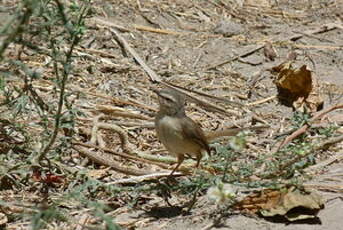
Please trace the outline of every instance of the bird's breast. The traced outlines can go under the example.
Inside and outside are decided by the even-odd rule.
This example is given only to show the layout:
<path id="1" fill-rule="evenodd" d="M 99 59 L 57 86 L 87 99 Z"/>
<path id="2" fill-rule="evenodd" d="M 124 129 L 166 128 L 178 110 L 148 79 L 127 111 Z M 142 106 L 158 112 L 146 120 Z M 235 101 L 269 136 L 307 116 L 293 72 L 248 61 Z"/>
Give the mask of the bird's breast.
<path id="1" fill-rule="evenodd" d="M 181 123 L 180 123 L 178 118 L 176 118 L 168 116 L 164 116 L 163 118 L 159 120 L 157 130 L 159 137 L 163 143 L 165 142 L 164 139 L 176 140 L 180 140 L 180 142 L 183 138 L 182 132 L 182 128 Z"/>
<path id="2" fill-rule="evenodd" d="M 195 143 L 191 140 L 186 137 L 183 132 L 183 128 L 179 118 L 175 117 L 165 116 L 157 122 L 156 127 L 157 133 L 160 140 L 170 153 L 175 154 L 182 154 L 186 153 L 192 155 L 198 152 L 200 147 L 199 145 Z"/>

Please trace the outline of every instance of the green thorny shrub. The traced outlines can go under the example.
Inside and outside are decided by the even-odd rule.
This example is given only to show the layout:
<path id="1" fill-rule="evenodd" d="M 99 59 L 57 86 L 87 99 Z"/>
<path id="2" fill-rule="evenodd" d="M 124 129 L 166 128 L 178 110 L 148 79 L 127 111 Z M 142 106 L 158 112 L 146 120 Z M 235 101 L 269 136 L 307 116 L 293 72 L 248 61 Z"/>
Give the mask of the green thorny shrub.
<path id="1" fill-rule="evenodd" d="M 56 158 L 68 144 L 74 127 L 74 119 L 77 109 L 73 107 L 69 99 L 73 92 L 66 91 L 66 86 L 74 68 L 73 62 L 76 57 L 73 54 L 75 47 L 79 44 L 86 29 L 85 20 L 90 11 L 90 1 L 84 1 L 79 5 L 74 1 L 67 3 L 57 0 L 22 0 L 17 4 L 17 8 L 11 13 L 11 17 L 1 29 L 2 42 L 0 48 L 0 56 L 1 66 L 0 79 L 1 107 L 0 135 L 4 137 L 7 142 L 7 148 L 1 148 L 1 154 L 21 152 L 29 155 L 28 160 L 32 163 L 36 164 L 49 159 Z M 47 97 L 43 96 L 42 91 L 37 84 L 40 80 L 47 83 Z M 63 130 L 65 135 L 57 136 L 59 130 Z"/>
<path id="2" fill-rule="evenodd" d="M 0 190 L 8 189 L 23 188 L 28 185 L 27 181 L 32 175 L 32 169 L 40 171 L 52 171 L 56 174 L 60 172 L 57 163 L 61 158 L 61 153 L 68 149 L 74 128 L 75 120 L 78 110 L 74 108 L 70 98 L 75 96 L 75 92 L 65 90 L 75 68 L 73 63 L 78 56 L 74 55 L 75 48 L 79 45 L 86 30 L 85 19 L 91 15 L 91 0 L 72 1 L 52 0 L 17 0 L 15 8 L 11 8 L 8 13 L 9 18 L 2 26 L 0 34 L 0 140 Z M 40 229 L 48 222 L 54 220 L 65 221 L 63 212 L 55 201 L 49 204 L 48 208 L 29 208 L 31 211 L 32 229 Z M 96 216 L 100 217 L 106 224 L 108 229 L 119 229 L 104 212 L 105 207 L 95 202 L 86 202 L 83 196 L 76 196 L 71 187 L 71 191 L 62 197 L 66 199 L 78 198 L 80 203 L 87 207 L 92 207 Z M 45 82 L 48 87 L 42 90 L 36 82 Z M 18 216 L 14 215 L 10 217 L 15 220 Z M 59 131 L 63 131 L 63 135 L 58 135 Z M 1 201 L 0 206 L 7 204 Z"/>

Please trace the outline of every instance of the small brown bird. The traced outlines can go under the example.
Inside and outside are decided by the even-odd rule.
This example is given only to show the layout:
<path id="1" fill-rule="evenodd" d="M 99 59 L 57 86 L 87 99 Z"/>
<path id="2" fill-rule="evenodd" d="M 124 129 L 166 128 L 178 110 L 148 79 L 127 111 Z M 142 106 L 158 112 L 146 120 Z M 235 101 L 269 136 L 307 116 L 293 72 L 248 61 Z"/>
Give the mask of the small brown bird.
<path id="1" fill-rule="evenodd" d="M 196 168 L 199 166 L 202 155 L 202 151 L 206 151 L 210 155 L 210 148 L 203 132 L 199 125 L 186 115 L 184 106 L 185 100 L 183 96 L 175 90 L 169 89 L 164 89 L 160 90 L 153 90 L 158 96 L 160 108 L 155 118 L 155 126 L 158 138 L 170 153 L 176 157 L 178 161 L 176 167 L 172 170 L 171 175 L 175 172 L 182 163 L 186 154 L 195 157 L 197 160 Z"/>

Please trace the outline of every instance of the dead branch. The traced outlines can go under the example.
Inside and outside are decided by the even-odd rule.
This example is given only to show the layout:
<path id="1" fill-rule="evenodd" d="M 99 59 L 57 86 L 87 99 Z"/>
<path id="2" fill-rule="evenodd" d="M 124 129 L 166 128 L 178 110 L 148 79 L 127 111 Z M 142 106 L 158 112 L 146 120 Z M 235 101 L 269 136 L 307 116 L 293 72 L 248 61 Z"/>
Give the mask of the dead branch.
<path id="1" fill-rule="evenodd" d="M 165 177 L 170 175 L 170 171 L 166 172 L 160 172 L 149 174 L 150 175 L 137 176 L 129 178 L 122 179 L 107 183 L 106 184 L 106 185 L 123 184 L 133 183 L 137 183 L 148 180 L 157 179 L 162 178 L 160 177 Z M 175 176 L 180 176 L 184 174 L 179 172 L 174 172 L 176 173 L 172 175 Z"/>
<path id="2" fill-rule="evenodd" d="M 250 106 L 249 107 L 265 103 L 276 98 L 277 97 L 276 95 L 272 95 L 272 96 L 265 98 L 262 99 L 257 101 L 246 104 L 246 106 Z"/>
<path id="3" fill-rule="evenodd" d="M 149 67 L 139 55 L 128 43 L 115 29 L 109 28 L 110 32 L 114 35 L 115 40 L 127 50 L 142 67 L 147 73 L 153 83 L 157 83 L 161 82 L 161 78 Z"/>
<path id="4" fill-rule="evenodd" d="M 276 151 L 280 150 L 281 148 L 285 146 L 289 143 L 294 139 L 305 132 L 309 127 L 309 124 L 306 124 L 294 132 L 283 141 L 280 145 Z M 317 113 L 312 117 L 309 123 L 312 123 L 317 120 L 321 118 L 326 114 L 334 110 L 343 108 L 343 104 L 337 104 L 339 105 L 334 105 L 328 108 L 327 109 Z"/>
<path id="5" fill-rule="evenodd" d="M 80 142 L 73 141 L 72 143 L 75 145 L 78 145 L 90 148 L 93 148 L 102 151 L 104 156 L 105 156 L 105 153 L 109 153 L 111 154 L 106 154 L 106 156 L 110 156 L 110 159 L 112 156 L 110 155 L 116 155 L 124 158 L 127 159 L 133 160 L 150 164 L 156 165 L 162 168 L 169 168 L 169 165 L 164 164 L 148 160 L 144 158 L 143 158 L 128 154 L 117 152 L 105 147 L 101 147 L 93 144 L 89 144 Z"/>
<path id="6" fill-rule="evenodd" d="M 152 172 L 144 170 L 139 170 L 131 167 L 125 166 L 121 166 L 121 165 L 117 163 L 117 161 L 112 158 L 110 158 L 108 154 L 104 155 L 103 154 L 99 152 L 95 153 L 87 149 L 82 147 L 78 147 L 74 145 L 73 148 L 83 155 L 95 162 L 102 165 L 109 166 L 115 170 L 116 171 L 129 175 L 133 175 L 137 176 L 142 175 L 152 174 Z"/>
<path id="7" fill-rule="evenodd" d="M 97 105 L 95 106 L 97 110 L 108 115 L 123 117 L 131 118 L 135 119 L 146 120 L 150 120 L 152 119 L 148 117 L 138 113 L 135 113 L 126 109 L 123 109 L 123 108 L 106 105 Z"/>

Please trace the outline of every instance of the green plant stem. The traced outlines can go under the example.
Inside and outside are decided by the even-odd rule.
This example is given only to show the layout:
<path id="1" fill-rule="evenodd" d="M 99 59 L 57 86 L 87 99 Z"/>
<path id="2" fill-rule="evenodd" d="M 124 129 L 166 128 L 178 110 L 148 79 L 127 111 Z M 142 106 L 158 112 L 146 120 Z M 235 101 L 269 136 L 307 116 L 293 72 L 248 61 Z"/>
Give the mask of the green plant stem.
<path id="1" fill-rule="evenodd" d="M 70 71 L 70 67 L 73 50 L 80 40 L 80 38 L 77 33 L 76 33 L 67 26 L 68 21 L 64 13 L 64 9 L 62 4 L 57 0 L 55 0 L 57 5 L 64 24 L 68 29 L 68 31 L 72 38 L 72 43 L 66 55 L 66 58 L 63 64 L 63 75 L 62 79 L 60 83 L 60 90 L 58 106 L 55 117 L 55 123 L 53 133 L 48 143 L 40 153 L 38 157 L 38 162 L 42 161 L 45 157 L 47 153 L 55 142 L 59 130 L 62 113 L 62 109 L 64 104 L 65 88 L 68 78 Z M 85 16 L 88 9 L 86 8 L 81 12 L 78 22 L 78 26 L 81 22 L 83 17 Z M 58 77 L 57 64 L 55 61 L 55 72 Z"/>
<path id="2" fill-rule="evenodd" d="M 284 163 L 278 167 L 278 171 L 276 172 L 272 172 L 266 175 L 262 176 L 264 178 L 268 178 L 277 176 L 281 175 L 283 170 L 299 161 L 304 158 L 309 156 L 309 155 L 314 153 L 318 151 L 329 147 L 329 146 L 343 141 L 343 135 L 339 135 L 341 136 L 334 137 L 315 146 L 310 149 L 304 154 L 298 155 L 295 157 Z"/>

